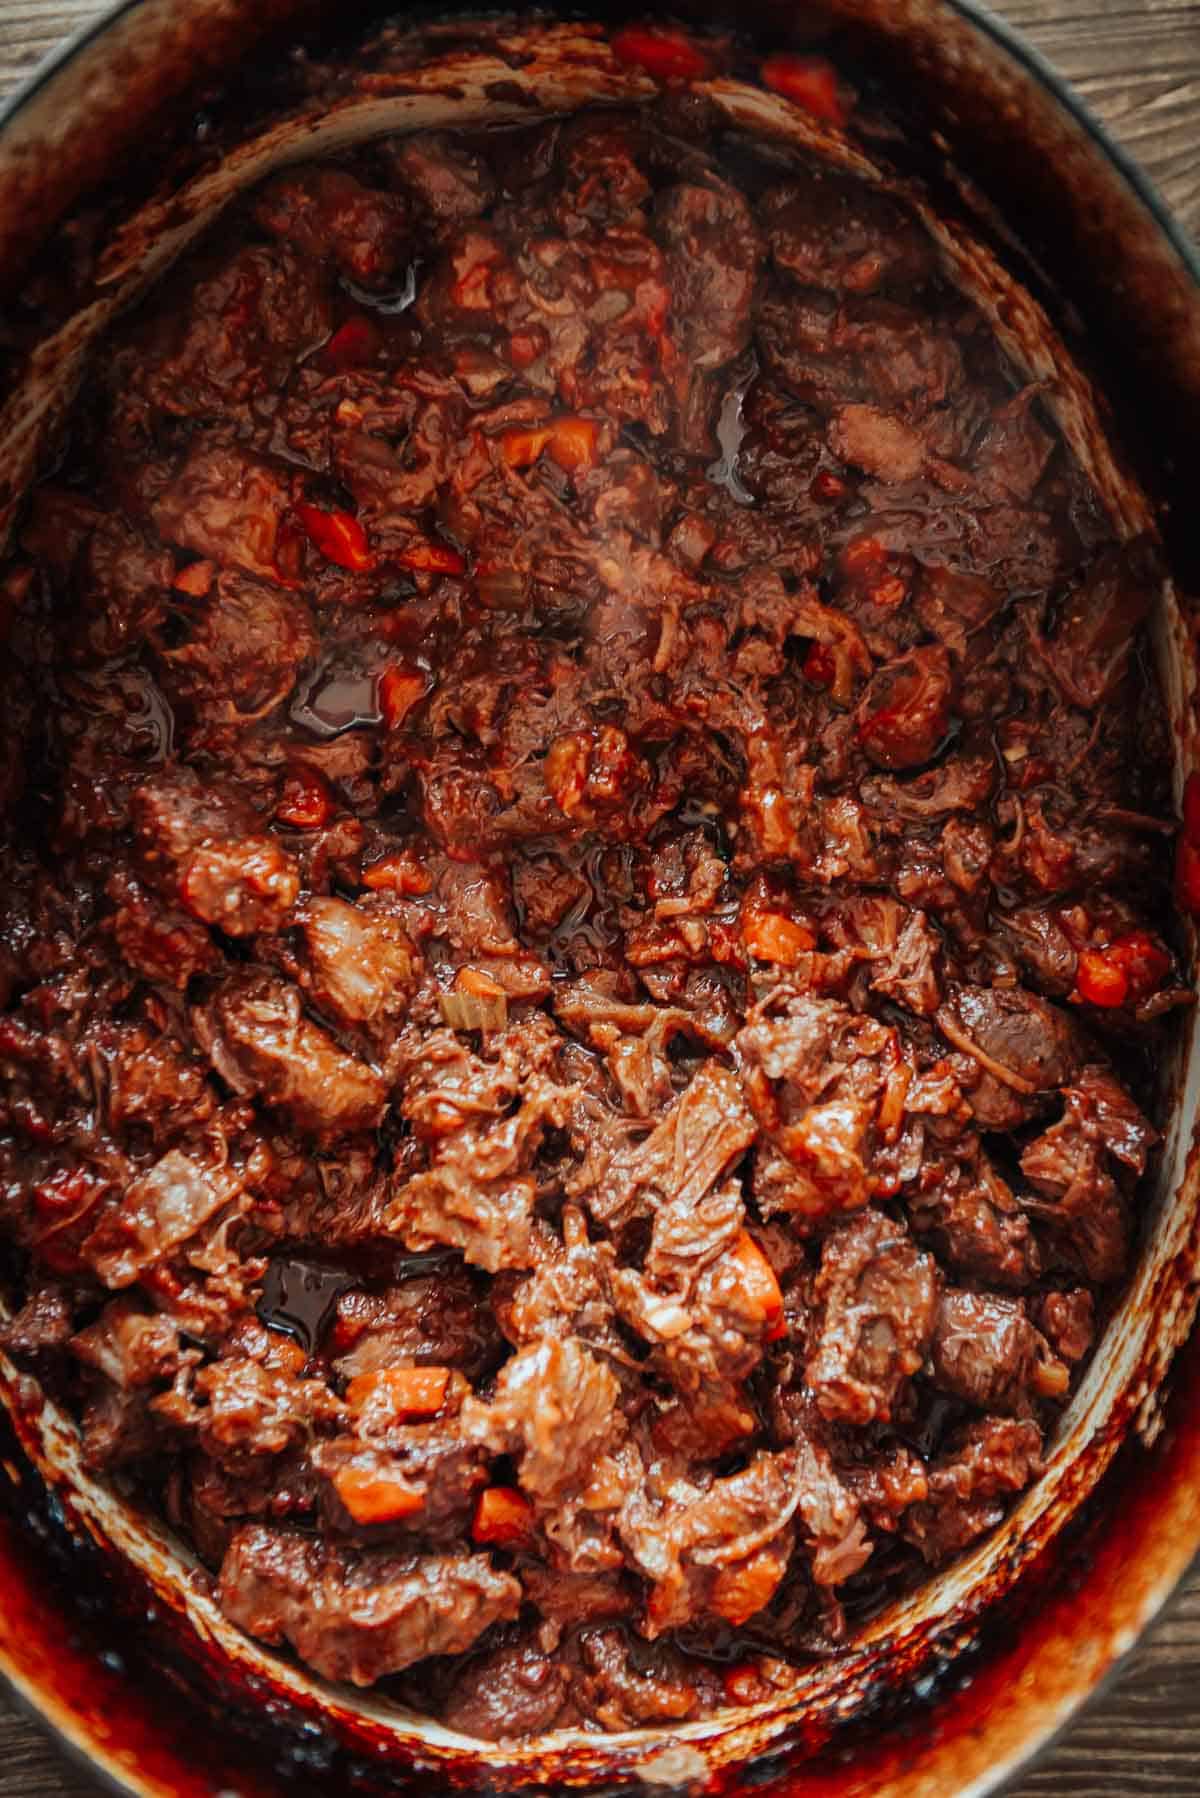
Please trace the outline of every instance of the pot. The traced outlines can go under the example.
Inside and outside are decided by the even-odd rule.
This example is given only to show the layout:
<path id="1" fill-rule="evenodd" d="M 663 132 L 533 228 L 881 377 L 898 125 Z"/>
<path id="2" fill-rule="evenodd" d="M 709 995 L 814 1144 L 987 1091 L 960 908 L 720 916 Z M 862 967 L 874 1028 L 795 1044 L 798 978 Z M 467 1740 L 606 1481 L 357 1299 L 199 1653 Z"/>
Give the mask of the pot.
<path id="1" fill-rule="evenodd" d="M 1171 1117 L 1137 1271 L 1051 1448 L 1046 1475 L 996 1534 L 927 1587 L 865 1625 L 841 1657 L 804 1670 L 768 1704 L 686 1726 L 600 1738 L 570 1731 L 520 1745 L 482 1746 L 378 1698 L 331 1687 L 244 1637 L 221 1617 L 189 1557 L 164 1526 L 83 1468 L 73 1424 L 0 1357 L 8 1493 L 0 1518 L 0 1670 L 13 1690 L 119 1791 L 141 1795 L 231 1792 L 254 1798 L 313 1788 L 384 1791 L 774 1791 L 828 1798 L 991 1792 L 1040 1746 L 1114 1667 L 1177 1583 L 1200 1544 L 1200 1342 L 1188 1342 L 1200 1283 L 1200 1171 L 1191 1131 L 1200 1095 L 1195 1035 L 1161 1071 Z M 910 155 L 935 199 L 930 221 L 960 281 L 990 313 L 1005 348 L 1037 378 L 1053 379 L 1060 423 L 1124 535 L 1159 525 L 1174 575 L 1157 614 L 1156 643 L 1181 782 L 1196 753 L 1191 613 L 1182 594 L 1198 585 L 1200 526 L 1189 489 L 1200 436 L 1200 272 L 1139 178 L 1039 63 L 984 12 L 942 0 L 826 0 L 818 16 L 756 0 L 736 21 L 772 49 L 831 33 L 868 82 L 878 68 L 907 103 Z M 280 109 L 267 78 L 288 37 L 370 9 L 308 0 L 129 0 L 51 61 L 10 105 L 0 125 L 0 270 L 11 293 L 35 270 L 55 270 L 64 296 L 0 411 L 0 527 L 7 528 L 53 437 L 93 340 L 241 188 L 274 166 L 386 130 L 505 118 L 652 93 L 649 78 L 615 61 L 604 38 L 567 19 L 513 24 L 505 46 L 442 39 L 419 65 L 300 113 Z M 721 78 L 709 84 L 716 103 L 751 128 L 799 141 L 873 180 L 896 146 L 854 146 L 760 88 Z M 1123 455 L 1108 444 L 1107 408 Z M 72 272 L 69 246 L 87 250 Z"/>

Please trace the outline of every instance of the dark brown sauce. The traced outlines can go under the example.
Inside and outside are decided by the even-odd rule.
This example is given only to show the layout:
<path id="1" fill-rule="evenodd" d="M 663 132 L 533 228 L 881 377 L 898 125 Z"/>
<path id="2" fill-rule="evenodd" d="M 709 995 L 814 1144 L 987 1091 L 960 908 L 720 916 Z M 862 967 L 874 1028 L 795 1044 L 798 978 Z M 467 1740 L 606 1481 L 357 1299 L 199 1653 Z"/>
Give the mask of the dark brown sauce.
<path id="1" fill-rule="evenodd" d="M 360 1283 L 355 1277 L 344 1270 L 314 1261 L 288 1257 L 272 1260 L 266 1274 L 258 1314 L 267 1327 L 291 1334 L 309 1354 L 316 1352 L 331 1319 L 339 1297 Z"/>

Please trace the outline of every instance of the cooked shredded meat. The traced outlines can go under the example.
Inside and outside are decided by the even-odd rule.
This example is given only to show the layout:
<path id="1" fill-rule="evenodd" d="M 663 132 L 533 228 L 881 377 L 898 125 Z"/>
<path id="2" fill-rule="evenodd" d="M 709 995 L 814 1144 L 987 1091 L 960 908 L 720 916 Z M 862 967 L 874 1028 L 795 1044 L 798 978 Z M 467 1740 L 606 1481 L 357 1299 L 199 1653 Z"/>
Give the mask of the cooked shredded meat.
<path id="1" fill-rule="evenodd" d="M 19 597 L 3 679 L 7 715 L 22 721 L 0 868 L 0 1204 L 12 1304 L 0 1343 L 76 1408 L 90 1465 L 139 1481 L 206 1562 L 228 1617 L 333 1679 L 379 1682 L 481 1738 L 683 1722 L 732 1699 L 719 1662 L 802 1661 L 991 1529 L 1033 1479 L 1135 1252 L 1141 1183 L 1155 1144 L 1142 1075 L 1185 992 L 1166 924 L 1161 831 L 1171 829 L 1159 702 L 1139 645 L 1162 573 L 1151 543 L 1121 544 L 1054 422 L 1048 392 L 1021 380 L 905 198 L 725 130 L 720 113 L 676 95 L 660 105 L 388 140 L 270 176 L 111 335 L 89 371 L 63 461 L 32 496 L 4 590 Z"/>

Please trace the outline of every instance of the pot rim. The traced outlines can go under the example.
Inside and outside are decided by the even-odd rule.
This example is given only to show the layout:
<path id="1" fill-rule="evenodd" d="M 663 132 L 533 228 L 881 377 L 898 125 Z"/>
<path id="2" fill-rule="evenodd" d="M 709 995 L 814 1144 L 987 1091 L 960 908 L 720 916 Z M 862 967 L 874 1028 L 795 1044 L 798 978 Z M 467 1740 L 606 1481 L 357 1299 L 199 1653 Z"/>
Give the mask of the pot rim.
<path id="1" fill-rule="evenodd" d="M 981 0 L 939 0 L 949 13 L 955 14 L 1034 80 L 1113 169 L 1173 253 L 1194 288 L 1200 293 L 1200 247 L 1182 227 L 1154 181 L 1056 66 L 1026 35 Z M 66 1704 L 39 1691 L 0 1651 L 0 1691 L 17 1712 L 33 1721 L 60 1754 L 117 1798 L 148 1798 L 152 1789 L 120 1762 L 85 1719 L 77 1719 Z M 1089 1690 L 1070 1703 L 1064 1714 L 972 1791 L 975 1798 L 1009 1789 L 1016 1780 L 1044 1761 L 1067 1733 L 1123 1676 L 1149 1629 L 1178 1606 L 1186 1583 L 1200 1567 L 1199 1542 L 1184 1565 L 1149 1594 L 1136 1629 Z M 0 103 L 0 133 L 6 132 L 18 115 L 87 49 L 123 18 L 138 11 L 147 0 L 111 0 L 97 14 L 51 48 Z M 470 0 L 459 0 L 463 11 L 471 11 Z"/>

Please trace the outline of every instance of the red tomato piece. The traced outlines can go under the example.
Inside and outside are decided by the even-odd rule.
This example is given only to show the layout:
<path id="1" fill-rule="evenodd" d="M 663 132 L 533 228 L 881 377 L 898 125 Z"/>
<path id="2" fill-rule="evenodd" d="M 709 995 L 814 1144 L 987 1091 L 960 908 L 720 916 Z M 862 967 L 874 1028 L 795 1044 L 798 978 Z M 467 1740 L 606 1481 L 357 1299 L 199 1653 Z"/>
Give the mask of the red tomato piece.
<path id="1" fill-rule="evenodd" d="M 306 502 L 299 502 L 295 507 L 296 516 L 309 539 L 326 559 L 351 572 L 365 572 L 373 568 L 375 561 L 362 525 L 354 515 L 344 510 L 327 511 Z"/>
<path id="2" fill-rule="evenodd" d="M 1126 934 L 1110 943 L 1105 951 L 1108 958 L 1119 966 L 1126 975 L 1131 1000 L 1137 1002 L 1146 998 L 1158 988 L 1171 968 L 1171 957 L 1162 945 L 1146 931 L 1135 931 Z"/>
<path id="3" fill-rule="evenodd" d="M 289 770 L 285 776 L 275 814 L 277 820 L 284 825 L 304 829 L 318 828 L 327 822 L 334 809 L 332 797 L 327 783 L 322 775 L 315 769 L 298 766 Z"/>
<path id="4" fill-rule="evenodd" d="M 649 24 L 624 26 L 612 38 L 612 49 L 618 60 L 627 66 L 639 67 L 659 81 L 679 81 L 698 80 L 709 74 L 712 66 L 709 58 L 694 41 L 681 31 Z"/>
<path id="5" fill-rule="evenodd" d="M 1111 959 L 1106 951 L 1086 949 L 1080 953 L 1076 978 L 1076 992 L 1084 1002 L 1105 1008 L 1115 1008 L 1125 1004 L 1129 993 L 1128 977 L 1118 961 Z"/>
<path id="6" fill-rule="evenodd" d="M 786 53 L 779 53 L 766 59 L 759 70 L 765 85 L 801 107 L 822 122 L 842 128 L 847 123 L 848 113 L 835 67 L 824 57 Z"/>
<path id="7" fill-rule="evenodd" d="M 365 366 L 374 360 L 382 344 L 382 335 L 377 325 L 365 314 L 355 314 L 348 318 L 330 338 L 320 353 L 323 365 L 336 373 Z"/>

